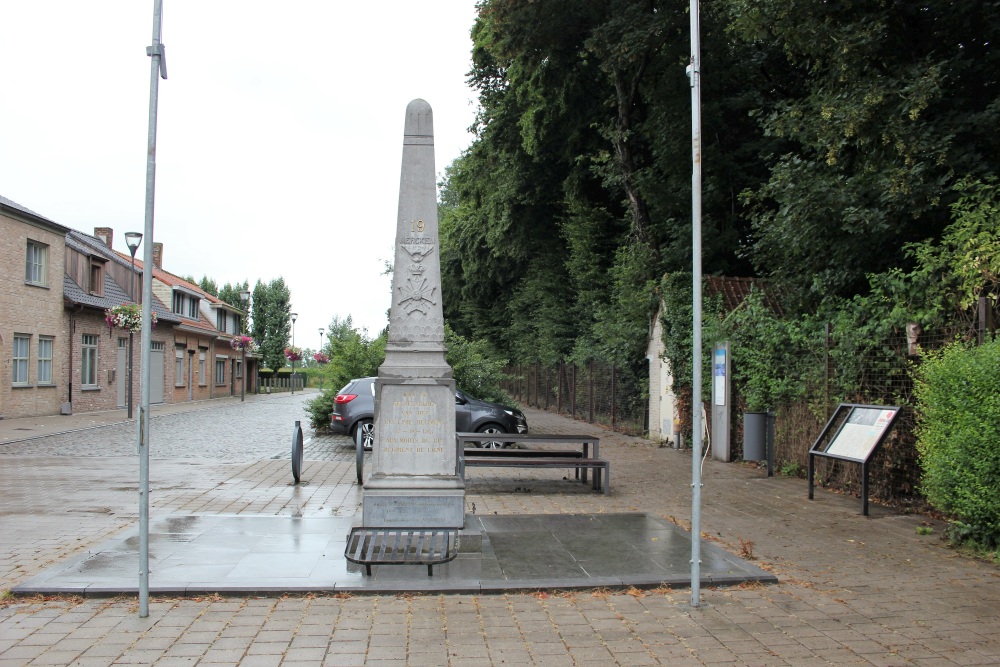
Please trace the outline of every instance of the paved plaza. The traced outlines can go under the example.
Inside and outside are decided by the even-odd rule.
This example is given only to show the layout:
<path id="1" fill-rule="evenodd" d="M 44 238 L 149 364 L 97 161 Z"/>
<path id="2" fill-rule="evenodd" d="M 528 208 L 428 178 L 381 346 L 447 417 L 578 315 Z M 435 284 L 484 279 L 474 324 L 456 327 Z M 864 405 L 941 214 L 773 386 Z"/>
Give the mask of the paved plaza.
<path id="1" fill-rule="evenodd" d="M 702 527 L 705 543 L 776 576 L 778 583 L 702 587 L 700 607 L 691 607 L 690 591 L 681 587 L 558 589 L 456 594 L 421 591 L 382 593 L 341 592 L 228 597 L 210 594 L 152 597 L 149 618 L 138 618 L 135 597 L 5 597 L 0 605 L 0 665 L 442 665 L 979 665 L 1000 664 L 1000 568 L 955 554 L 942 543 L 943 524 L 873 504 L 870 517 L 861 516 L 859 499 L 818 491 L 816 501 L 807 501 L 805 480 L 767 475 L 756 467 L 708 461 L 704 465 Z M 151 519 L 232 517 L 347 522 L 359 509 L 353 446 L 347 439 L 306 433 L 304 485 L 292 486 L 289 458 L 293 421 L 309 422 L 303 404 L 313 393 L 231 399 L 155 409 L 151 427 Z M 70 561 L 85 562 L 88 555 L 135 529 L 138 518 L 138 462 L 135 450 L 135 424 L 119 413 L 0 421 L 0 590 L 10 590 Z M 561 470 L 469 469 L 467 509 L 479 517 L 525 517 L 529 515 L 642 515 L 682 529 L 690 525 L 691 455 L 546 412 L 526 410 L 530 427 L 538 433 L 597 433 L 614 482 L 610 496 L 595 493 Z M 927 523 L 932 534 L 916 534 Z"/>

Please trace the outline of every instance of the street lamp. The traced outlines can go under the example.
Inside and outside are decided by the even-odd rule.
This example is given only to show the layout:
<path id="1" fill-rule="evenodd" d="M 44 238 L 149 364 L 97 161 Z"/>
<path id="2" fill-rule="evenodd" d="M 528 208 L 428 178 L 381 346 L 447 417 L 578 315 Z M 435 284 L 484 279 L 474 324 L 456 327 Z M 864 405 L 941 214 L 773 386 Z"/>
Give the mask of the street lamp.
<path id="1" fill-rule="evenodd" d="M 322 354 L 322 350 L 324 343 L 324 337 L 323 339 L 324 332 L 324 328 L 319 328 L 319 332 L 321 343 L 318 352 Z M 320 372 L 319 377 L 320 386 L 319 387 L 322 392 L 323 389 L 323 380 L 324 376 Z"/>
<path id="2" fill-rule="evenodd" d="M 297 313 L 290 313 L 292 324 L 292 347 L 294 351 L 295 334 L 294 336 L 295 328 L 295 322 L 297 318 Z M 294 357 L 291 362 L 292 371 L 291 376 L 291 393 L 294 394 L 295 374 L 295 362 Z"/>
<path id="3" fill-rule="evenodd" d="M 125 232 L 126 243 L 130 251 L 132 267 L 130 277 L 129 296 L 132 301 L 136 302 L 134 290 L 135 275 L 135 258 L 136 252 L 142 240 L 143 234 L 138 232 Z M 127 411 L 127 418 L 132 420 L 133 414 L 133 343 L 134 335 L 131 329 L 129 333 L 128 370 Z"/>
<path id="4" fill-rule="evenodd" d="M 242 366 L 241 401 L 242 403 L 245 398 L 245 385 L 247 380 L 248 374 L 246 363 L 246 345 L 242 345 Z M 250 290 L 241 290 L 239 294 L 244 313 L 243 329 L 246 329 L 246 318 L 248 314 L 247 308 L 250 297 Z"/>

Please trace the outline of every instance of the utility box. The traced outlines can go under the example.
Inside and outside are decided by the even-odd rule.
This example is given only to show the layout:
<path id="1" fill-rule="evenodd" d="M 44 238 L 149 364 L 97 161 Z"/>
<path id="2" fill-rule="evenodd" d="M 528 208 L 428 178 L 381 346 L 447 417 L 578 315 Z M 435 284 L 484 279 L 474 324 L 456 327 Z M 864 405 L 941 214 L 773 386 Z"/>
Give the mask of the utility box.
<path id="1" fill-rule="evenodd" d="M 712 366 L 711 433 L 712 459 L 727 462 L 731 461 L 731 449 L 730 445 L 731 435 L 730 421 L 731 389 L 731 364 L 728 341 L 716 343 L 713 349 Z"/>

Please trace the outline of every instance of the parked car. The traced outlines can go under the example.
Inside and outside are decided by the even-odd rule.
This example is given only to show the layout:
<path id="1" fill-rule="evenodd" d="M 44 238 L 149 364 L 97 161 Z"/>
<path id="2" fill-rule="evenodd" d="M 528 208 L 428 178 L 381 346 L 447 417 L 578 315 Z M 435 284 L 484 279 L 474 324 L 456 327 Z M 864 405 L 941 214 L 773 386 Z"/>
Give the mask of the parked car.
<path id="1" fill-rule="evenodd" d="M 331 428 L 335 432 L 356 438 L 359 428 L 365 450 L 371 450 L 374 437 L 374 425 L 375 377 L 367 377 L 352 380 L 338 392 L 335 398 L 331 420 Z M 476 399 L 458 388 L 455 394 L 456 432 L 474 432 L 487 434 L 528 433 L 528 428 L 524 414 L 515 408 Z M 508 445 L 501 440 L 490 440 L 478 443 L 478 447 L 501 448 Z"/>

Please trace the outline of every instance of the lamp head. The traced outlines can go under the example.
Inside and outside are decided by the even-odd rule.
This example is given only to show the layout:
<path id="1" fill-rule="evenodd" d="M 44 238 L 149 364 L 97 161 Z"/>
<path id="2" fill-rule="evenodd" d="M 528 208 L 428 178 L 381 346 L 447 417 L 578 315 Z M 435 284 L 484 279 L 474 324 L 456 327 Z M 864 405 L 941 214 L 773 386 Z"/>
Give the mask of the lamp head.
<path id="1" fill-rule="evenodd" d="M 297 317 L 297 313 L 294 313 L 294 312 L 290 314 L 291 319 L 293 323 L 296 321 Z"/>
<path id="2" fill-rule="evenodd" d="M 138 232 L 126 232 L 125 237 L 126 243 L 130 250 L 131 255 L 134 258 L 136 251 L 142 240 L 143 234 Z"/>
<path id="3" fill-rule="evenodd" d="M 243 304 L 245 304 L 249 301 L 251 292 L 248 290 L 241 290 L 239 294 L 240 299 Z"/>

